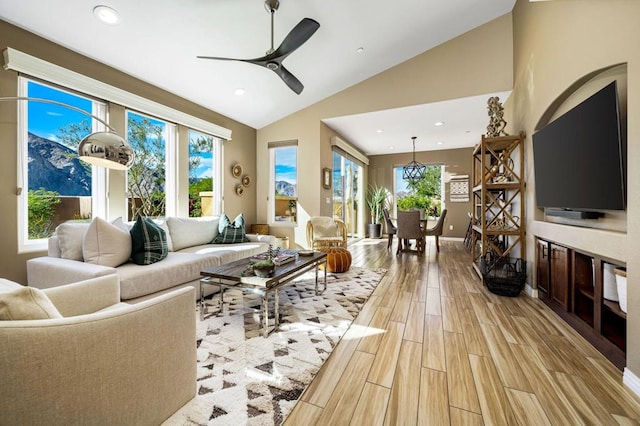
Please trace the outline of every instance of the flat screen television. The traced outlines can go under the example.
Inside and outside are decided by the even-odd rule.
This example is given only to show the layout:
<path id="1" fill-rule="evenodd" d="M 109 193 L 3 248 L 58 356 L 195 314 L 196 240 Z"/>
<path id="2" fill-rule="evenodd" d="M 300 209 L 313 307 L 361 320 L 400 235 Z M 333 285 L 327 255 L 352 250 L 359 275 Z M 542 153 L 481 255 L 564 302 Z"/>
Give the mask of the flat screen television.
<path id="1" fill-rule="evenodd" d="M 625 210 L 626 193 L 625 152 L 620 130 L 620 117 L 618 103 L 617 85 L 614 81 L 567 112 L 537 132 L 533 136 L 533 146 L 536 196 L 537 206 L 550 211 L 572 211 Z"/>

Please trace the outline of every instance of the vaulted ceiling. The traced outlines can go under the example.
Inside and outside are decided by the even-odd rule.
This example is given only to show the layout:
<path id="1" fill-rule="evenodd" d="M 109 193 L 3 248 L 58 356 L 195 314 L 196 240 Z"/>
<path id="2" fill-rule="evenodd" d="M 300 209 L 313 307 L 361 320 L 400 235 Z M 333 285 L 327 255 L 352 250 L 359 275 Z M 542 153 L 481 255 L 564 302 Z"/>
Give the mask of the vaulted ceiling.
<path id="1" fill-rule="evenodd" d="M 298 96 L 273 72 L 265 68 L 242 62 L 197 59 L 198 55 L 240 58 L 255 58 L 263 56 L 271 44 L 271 20 L 262 0 L 107 0 L 104 4 L 119 12 L 119 23 L 111 25 L 99 21 L 94 14 L 95 3 L 84 0 L 0 0 L 0 18 L 64 46 L 257 129 L 276 121 L 415 56 L 512 10 L 515 0 L 400 0 L 394 1 L 282 0 L 274 17 L 274 44 L 275 48 L 304 17 L 318 21 L 321 28 L 282 62 L 305 86 Z M 412 111 L 392 111 L 388 117 L 381 113 L 367 117 L 334 118 L 329 124 L 357 138 L 355 131 L 362 120 L 374 120 L 391 131 L 385 120 L 396 120 L 399 126 L 401 117 L 410 117 Z M 451 108 L 451 105 L 431 105 L 413 113 L 423 113 L 438 107 Z M 384 141 L 369 154 L 389 149 Z M 469 123 L 460 123 L 469 127 L 477 140 L 478 130 Z M 469 99 L 475 111 L 479 99 Z M 243 89 L 244 95 L 235 94 L 236 89 Z M 455 107 L 464 107 L 463 99 Z M 486 118 L 484 105 L 480 113 Z"/>

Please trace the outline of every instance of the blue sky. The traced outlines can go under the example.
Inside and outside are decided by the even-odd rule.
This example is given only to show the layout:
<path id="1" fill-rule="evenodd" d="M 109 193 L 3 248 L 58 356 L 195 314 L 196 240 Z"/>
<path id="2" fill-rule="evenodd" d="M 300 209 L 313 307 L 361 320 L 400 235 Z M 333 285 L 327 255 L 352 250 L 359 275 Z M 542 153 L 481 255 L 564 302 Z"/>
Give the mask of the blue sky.
<path id="1" fill-rule="evenodd" d="M 276 149 L 275 154 L 275 181 L 286 181 L 293 185 L 297 185 L 297 147 L 294 146 L 290 147 L 284 147 Z"/>
<path id="2" fill-rule="evenodd" d="M 28 102 L 29 131 L 41 137 L 60 142 L 59 133 L 59 129 L 70 123 L 79 122 L 90 117 L 66 107 L 40 102 Z M 57 90 L 32 82 L 28 82 L 28 96 L 33 97 L 50 99 L 74 106 L 91 113 L 91 101 Z"/>
<path id="3" fill-rule="evenodd" d="M 407 181 L 403 179 L 403 168 L 401 167 L 396 167 L 395 169 L 396 191 L 398 193 L 403 191 L 408 192 L 409 190 L 407 183 Z"/>
<path id="4" fill-rule="evenodd" d="M 189 153 L 190 157 L 200 157 L 200 166 L 195 168 L 195 170 L 189 170 L 190 177 L 192 176 L 200 179 L 209 177 L 213 177 L 213 153 L 209 152 L 195 152 L 190 143 L 190 149 Z M 201 137 L 207 138 L 211 136 L 209 136 L 193 130 L 189 130 L 189 140 L 193 141 Z"/>

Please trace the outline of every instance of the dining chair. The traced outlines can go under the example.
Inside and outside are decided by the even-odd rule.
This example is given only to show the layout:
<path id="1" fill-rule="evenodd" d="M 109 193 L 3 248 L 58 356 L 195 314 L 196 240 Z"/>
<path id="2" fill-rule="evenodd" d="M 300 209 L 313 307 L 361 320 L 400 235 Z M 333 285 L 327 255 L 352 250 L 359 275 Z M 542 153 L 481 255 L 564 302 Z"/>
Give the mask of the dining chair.
<path id="1" fill-rule="evenodd" d="M 420 213 L 419 211 L 398 211 L 397 221 L 397 230 L 396 234 L 398 241 L 398 247 L 396 255 L 399 255 L 403 250 L 403 245 L 405 242 L 409 246 L 408 241 L 412 240 L 416 241 L 416 251 L 419 255 L 423 254 L 425 246 L 424 241 L 424 234 L 421 226 Z M 409 251 L 407 247 L 404 251 Z"/>
<path id="2" fill-rule="evenodd" d="M 397 229 L 395 225 L 393 223 L 390 217 L 389 210 L 386 208 L 383 209 L 383 214 L 385 219 L 386 225 L 386 229 L 388 236 L 388 244 L 387 249 L 389 250 L 391 248 L 393 240 L 393 236 L 397 233 Z"/>
<path id="3" fill-rule="evenodd" d="M 438 220 L 436 224 L 431 228 L 427 228 L 424 232 L 424 236 L 435 236 L 436 249 L 439 254 L 439 236 L 441 236 L 443 232 L 445 218 L 447 214 L 447 208 L 441 211 L 441 215 Z"/>

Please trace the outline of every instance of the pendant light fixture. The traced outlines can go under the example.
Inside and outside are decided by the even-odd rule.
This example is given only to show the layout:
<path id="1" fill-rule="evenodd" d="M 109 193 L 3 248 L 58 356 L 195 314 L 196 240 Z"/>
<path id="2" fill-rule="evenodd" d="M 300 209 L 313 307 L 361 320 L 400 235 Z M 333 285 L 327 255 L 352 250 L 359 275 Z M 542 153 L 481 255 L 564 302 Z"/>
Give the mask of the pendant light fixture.
<path id="1" fill-rule="evenodd" d="M 403 179 L 415 184 L 423 178 L 426 170 L 426 166 L 420 163 L 415 161 L 415 141 L 417 137 L 412 137 L 413 145 L 413 159 L 410 163 L 406 164 L 403 168 Z"/>

